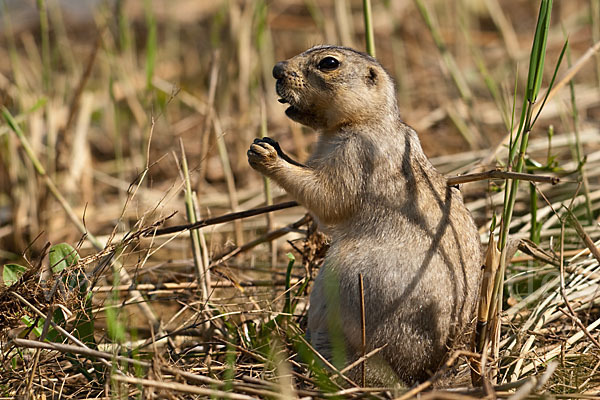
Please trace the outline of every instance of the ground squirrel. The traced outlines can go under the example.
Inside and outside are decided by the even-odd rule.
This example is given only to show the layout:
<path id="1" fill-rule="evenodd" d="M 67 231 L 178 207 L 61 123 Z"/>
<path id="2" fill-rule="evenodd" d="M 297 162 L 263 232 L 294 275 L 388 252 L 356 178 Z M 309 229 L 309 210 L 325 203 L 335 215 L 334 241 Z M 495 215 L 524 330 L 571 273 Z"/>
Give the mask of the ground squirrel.
<path id="1" fill-rule="evenodd" d="M 334 46 L 316 46 L 286 61 L 277 63 L 273 70 L 280 102 L 289 104 L 286 113 L 291 119 L 319 131 L 321 136 L 305 166 L 289 158 L 271 138 L 256 139 L 248 151 L 249 163 L 253 168 L 272 179 L 309 210 L 331 237 L 331 246 L 311 292 L 307 336 L 316 349 L 336 364 L 353 361 L 362 354 L 359 274 L 363 275 L 367 341 L 366 352 L 386 346 L 367 362 L 367 377 L 370 384 L 411 383 L 425 379 L 437 368 L 448 351 L 448 347 L 472 319 L 481 271 L 481 251 L 477 230 L 457 188 L 447 186 L 446 180 L 432 165 L 423 152 L 416 132 L 402 122 L 397 106 L 394 83 L 389 75 L 374 58 L 349 48 Z M 357 378 L 358 368 L 354 368 L 348 375 Z"/>

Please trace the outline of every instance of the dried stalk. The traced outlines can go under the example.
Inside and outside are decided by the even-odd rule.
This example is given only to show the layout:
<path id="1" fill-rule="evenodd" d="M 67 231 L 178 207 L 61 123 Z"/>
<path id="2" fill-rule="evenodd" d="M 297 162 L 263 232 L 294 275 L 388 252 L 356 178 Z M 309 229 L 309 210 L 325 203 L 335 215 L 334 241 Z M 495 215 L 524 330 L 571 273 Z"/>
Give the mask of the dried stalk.
<path id="1" fill-rule="evenodd" d="M 490 179 L 516 179 L 525 181 L 547 183 L 554 185 L 558 184 L 560 181 L 559 177 L 546 176 L 523 173 L 510 172 L 497 169 L 485 172 L 468 174 L 454 177 L 449 177 L 446 183 L 450 186 L 471 182 Z"/>
<path id="2" fill-rule="evenodd" d="M 362 343 L 361 341 L 362 358 L 365 358 L 366 352 L 366 331 L 365 310 L 364 287 L 363 276 L 361 272 L 359 275 L 359 289 L 360 301 L 361 309 L 360 307 L 361 319 L 361 335 Z M 361 364 L 362 387 L 366 387 L 366 358 Z"/>
<path id="3" fill-rule="evenodd" d="M 479 354 L 468 351 L 461 350 L 453 353 L 439 370 L 430 378 L 426 381 L 418 385 L 410 390 L 406 392 L 401 396 L 394 400 L 407 400 L 411 398 L 420 393 L 428 388 L 445 373 L 447 369 L 453 365 L 459 357 L 463 356 L 473 358 L 478 358 L 482 357 Z"/>
<path id="4" fill-rule="evenodd" d="M 600 351 L 600 344 L 597 339 L 593 337 L 579 318 L 578 318 L 569 301 L 566 293 L 564 275 L 564 220 L 561 226 L 560 249 L 560 291 L 568 311 L 569 312 L 559 307 L 559 311 L 568 316 L 572 321 L 578 325 L 583 332 L 598 348 Z M 581 228 L 578 221 L 574 217 L 571 211 L 567 209 L 568 214 L 567 215 L 571 222 L 575 222 Z M 588 239 L 591 243 L 591 239 L 586 235 Z M 595 247 L 592 241 L 592 247 L 595 248 Z"/>
<path id="5" fill-rule="evenodd" d="M 261 207 L 249 210 L 231 213 L 216 217 L 205 219 L 192 224 L 184 224 L 165 228 L 157 229 L 153 232 L 148 233 L 144 236 L 159 236 L 193 229 L 197 229 L 202 227 L 219 224 L 236 220 L 264 214 L 269 212 L 281 210 L 298 206 L 300 204 L 295 201 L 286 202 L 277 204 L 270 206 Z"/>

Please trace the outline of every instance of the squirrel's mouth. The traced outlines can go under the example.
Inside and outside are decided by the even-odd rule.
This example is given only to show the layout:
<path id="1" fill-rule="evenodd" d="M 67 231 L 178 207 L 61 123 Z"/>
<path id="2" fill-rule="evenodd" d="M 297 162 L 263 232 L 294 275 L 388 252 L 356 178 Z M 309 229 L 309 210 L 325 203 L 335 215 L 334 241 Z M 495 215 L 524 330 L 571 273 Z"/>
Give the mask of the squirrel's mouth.
<path id="1" fill-rule="evenodd" d="M 290 104 L 290 106 L 285 110 L 286 115 L 290 116 L 298 111 L 298 109 L 287 100 L 283 98 L 279 98 L 278 101 L 279 103 L 284 104 Z"/>
<path id="2" fill-rule="evenodd" d="M 284 99 L 279 99 L 278 101 L 283 104 L 290 104 L 290 106 L 285 110 L 285 114 L 289 117 L 295 120 L 294 116 L 299 114 L 302 111 L 294 105 L 292 104 L 288 101 Z"/>
<path id="3" fill-rule="evenodd" d="M 279 103 L 286 104 L 290 104 L 291 107 L 296 103 L 294 94 L 290 89 L 286 87 L 286 83 L 282 79 L 278 79 L 276 83 L 276 92 L 280 97 L 278 100 Z"/>
<path id="4" fill-rule="evenodd" d="M 285 104 L 289 104 L 289 107 L 285 110 L 285 114 L 290 118 L 295 121 L 302 123 L 304 120 L 307 114 L 305 111 L 305 107 L 302 102 L 299 101 L 298 94 L 294 93 L 295 92 L 286 86 L 286 82 L 282 79 L 278 79 L 276 83 L 276 92 L 280 97 L 278 100 L 279 103 Z"/>

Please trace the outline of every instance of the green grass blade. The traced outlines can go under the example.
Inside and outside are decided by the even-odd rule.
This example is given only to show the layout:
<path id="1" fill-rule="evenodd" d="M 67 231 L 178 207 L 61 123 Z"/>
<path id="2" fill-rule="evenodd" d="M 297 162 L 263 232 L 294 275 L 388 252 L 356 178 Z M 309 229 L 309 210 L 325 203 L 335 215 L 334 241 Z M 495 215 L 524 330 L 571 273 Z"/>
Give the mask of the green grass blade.
<path id="1" fill-rule="evenodd" d="M 509 153 L 508 167 L 513 166 L 516 157 L 516 164 L 512 170 L 519 172 L 523 171 L 528 144 L 529 134 L 533 126 L 532 113 L 541 83 L 552 5 L 552 0 L 543 0 L 540 6 L 540 10 L 530 56 L 530 62 L 524 101 L 518 131 Z M 519 180 L 514 179 L 507 182 L 498 247 L 501 252 L 500 264 L 495 277 L 492 303 L 496 305 L 494 309 L 490 309 L 494 318 L 502 308 L 502 290 L 506 265 L 506 247 L 519 184 Z M 517 158 L 516 156 L 517 147 L 519 152 Z"/>
<path id="2" fill-rule="evenodd" d="M 51 61 L 49 25 L 48 11 L 46 1 L 42 0 L 37 0 L 37 6 L 39 14 L 42 45 L 43 80 L 42 78 L 45 91 L 48 92 L 50 88 L 51 78 Z"/>
<path id="3" fill-rule="evenodd" d="M 372 17 L 371 0 L 363 0 L 363 13 L 365 29 L 365 33 L 366 47 L 367 53 L 373 57 L 377 56 L 376 55 L 374 37 L 373 26 L 372 21 Z"/>
<path id="4" fill-rule="evenodd" d="M 25 135 L 16 121 L 9 111 L 6 107 L 2 107 L 1 113 L 3 117 L 13 132 L 16 134 L 28 157 L 32 163 L 37 173 L 43 176 L 47 174 L 45 169 L 35 154 L 34 151 Z"/>
<path id="5" fill-rule="evenodd" d="M 531 51 L 527 87 L 527 101 L 534 103 L 541 85 L 548 31 L 550 19 L 550 13 L 552 5 L 552 0 L 542 0 L 540 7 L 537 24 Z"/>
<path id="6" fill-rule="evenodd" d="M 147 0 L 144 2 L 146 22 L 148 29 L 148 35 L 146 45 L 146 80 L 147 88 L 152 88 L 152 80 L 155 68 L 157 51 L 157 24 L 152 9 L 152 2 Z"/>
<path id="7" fill-rule="evenodd" d="M 568 38 L 564 44 L 555 67 L 552 78 L 544 96 L 542 103 L 537 113 L 532 122 L 533 126 L 541 113 L 541 112 L 545 105 L 552 88 L 553 88 L 554 83 L 557 76 L 558 71 L 561 64 L 566 51 L 569 45 Z"/>

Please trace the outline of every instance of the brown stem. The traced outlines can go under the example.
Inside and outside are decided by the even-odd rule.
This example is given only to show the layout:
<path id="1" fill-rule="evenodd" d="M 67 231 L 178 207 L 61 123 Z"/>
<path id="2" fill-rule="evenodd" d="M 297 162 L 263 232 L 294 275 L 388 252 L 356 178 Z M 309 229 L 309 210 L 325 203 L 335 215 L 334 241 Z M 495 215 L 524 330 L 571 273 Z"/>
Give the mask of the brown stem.
<path id="1" fill-rule="evenodd" d="M 516 179 L 526 181 L 545 183 L 550 183 L 553 185 L 557 184 L 561 180 L 557 177 L 538 175 L 524 173 L 510 172 L 497 169 L 479 173 L 475 173 L 452 177 L 447 178 L 447 184 L 450 186 L 471 182 L 489 179 Z"/>
<path id="2" fill-rule="evenodd" d="M 201 220 L 191 224 L 186 224 L 173 226 L 156 230 L 156 231 L 146 233 L 144 236 L 156 236 L 170 234 L 192 229 L 197 229 L 203 227 L 232 221 L 263 214 L 270 212 L 298 206 L 300 204 L 295 201 L 286 202 L 277 204 L 270 206 L 261 207 L 244 211 L 231 213 L 216 217 Z"/>

